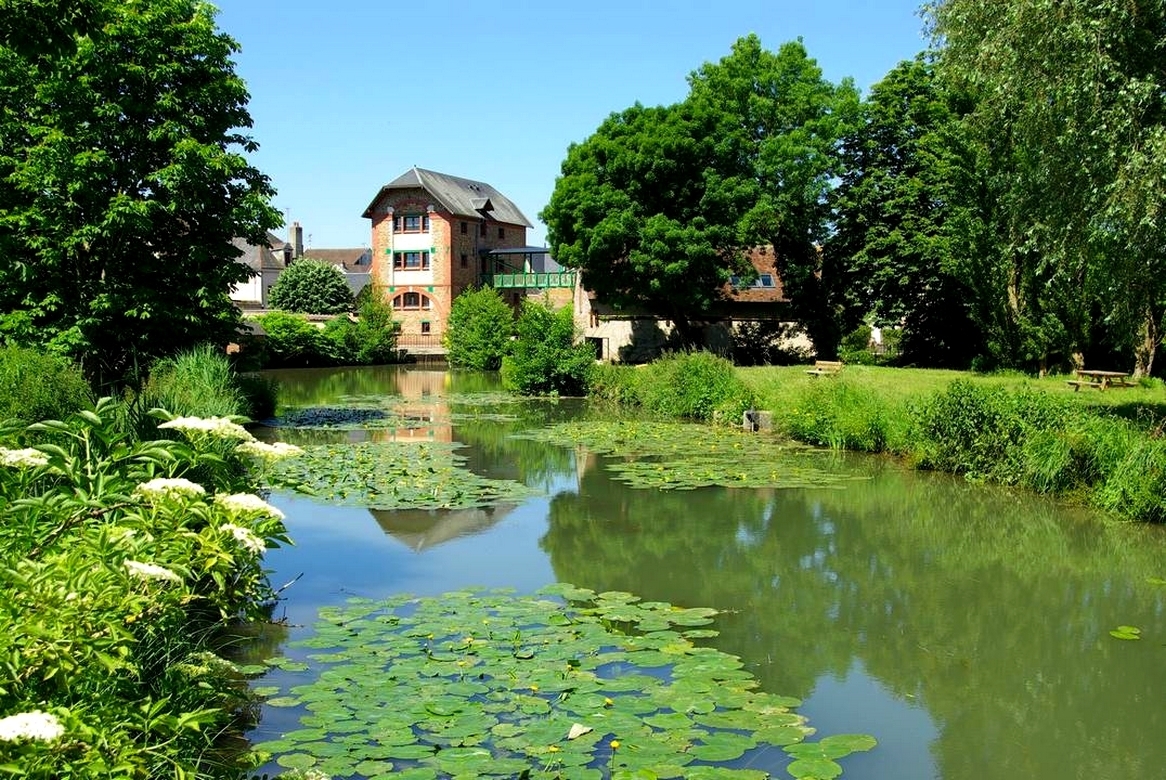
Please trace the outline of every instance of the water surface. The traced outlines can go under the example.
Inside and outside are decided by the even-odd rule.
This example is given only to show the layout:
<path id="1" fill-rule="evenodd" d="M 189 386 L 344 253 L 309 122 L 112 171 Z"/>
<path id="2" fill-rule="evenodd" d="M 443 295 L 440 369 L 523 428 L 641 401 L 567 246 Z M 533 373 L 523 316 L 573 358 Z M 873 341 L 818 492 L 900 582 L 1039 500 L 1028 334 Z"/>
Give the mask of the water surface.
<path id="1" fill-rule="evenodd" d="M 804 698 L 801 711 L 822 734 L 870 733 L 881 743 L 873 752 L 843 758 L 846 779 L 983 780 L 1026 778 L 1144 778 L 1166 776 L 1166 591 L 1148 580 L 1166 577 L 1166 551 L 1161 530 L 1108 523 L 1092 513 L 1028 494 L 905 469 L 891 459 L 838 455 L 831 468 L 866 478 L 839 489 L 704 489 L 682 492 L 634 489 L 611 479 L 600 456 L 512 437 L 520 431 L 597 413 L 572 400 L 482 407 L 482 394 L 497 389 L 491 376 L 416 369 L 379 368 L 278 372 L 285 404 L 305 406 L 378 396 L 397 396 L 408 421 L 378 432 L 310 432 L 312 441 L 354 441 L 368 436 L 463 442 L 469 467 L 484 476 L 520 480 L 541 494 L 517 505 L 451 511 L 373 512 L 275 494 L 297 546 L 268 553 L 275 585 L 295 579 L 279 608 L 290 624 L 280 641 L 308 636 L 318 607 L 359 596 L 432 595 L 469 586 L 508 587 L 527 593 L 558 580 L 597 590 L 627 590 L 646 599 L 723 609 L 714 646 L 741 657 L 766 691 Z M 291 727 L 286 714 L 268 710 L 253 737 L 261 741 Z M 1114 640 L 1108 631 L 1123 623 L 1143 629 L 1141 641 Z M 274 432 L 295 442 L 295 432 Z"/>

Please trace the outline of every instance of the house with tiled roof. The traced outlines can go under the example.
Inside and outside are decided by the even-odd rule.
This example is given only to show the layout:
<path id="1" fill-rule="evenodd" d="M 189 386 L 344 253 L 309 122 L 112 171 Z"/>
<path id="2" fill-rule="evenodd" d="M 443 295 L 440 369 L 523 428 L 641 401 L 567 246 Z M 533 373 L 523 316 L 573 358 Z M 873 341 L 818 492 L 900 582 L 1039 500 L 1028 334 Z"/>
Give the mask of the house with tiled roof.
<path id="1" fill-rule="evenodd" d="M 407 344 L 412 337 L 430 337 L 436 342 L 444 332 L 452 301 L 469 287 L 491 285 L 501 289 L 513 306 L 532 291 L 559 297 L 561 305 L 570 303 L 575 274 L 562 271 L 549 262 L 546 248 L 527 246 L 527 231 L 533 224 L 511 200 L 488 183 L 414 167 L 380 188 L 362 214 L 371 221 L 372 276 L 394 308 L 394 315 L 402 324 L 402 341 Z"/>
<path id="2" fill-rule="evenodd" d="M 254 245 L 241 238 L 234 239 L 233 243 L 243 254 L 236 260 L 252 269 L 252 275 L 248 280 L 235 286 L 229 296 L 242 309 L 266 309 L 270 290 L 282 272 L 295 261 L 302 258 L 314 259 L 336 266 L 343 274 L 354 294 L 366 287 L 371 278 L 371 251 L 368 247 L 331 249 L 304 248 L 303 229 L 299 222 L 293 222 L 286 241 L 268 231 L 264 245 Z"/>

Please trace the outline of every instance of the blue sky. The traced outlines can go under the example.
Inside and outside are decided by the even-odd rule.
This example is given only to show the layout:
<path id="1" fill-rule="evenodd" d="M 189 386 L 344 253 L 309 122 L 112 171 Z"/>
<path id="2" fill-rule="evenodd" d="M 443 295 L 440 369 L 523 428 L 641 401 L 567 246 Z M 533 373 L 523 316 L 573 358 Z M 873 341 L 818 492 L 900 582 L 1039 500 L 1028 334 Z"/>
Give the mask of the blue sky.
<path id="1" fill-rule="evenodd" d="M 831 82 L 850 76 L 864 93 L 897 63 L 926 48 L 916 0 L 510 0 L 411 3 L 346 0 L 216 0 L 218 26 L 242 46 L 235 63 L 251 94 L 252 135 L 262 148 L 250 158 L 279 189 L 274 203 L 291 220 L 300 221 L 310 246 L 325 248 L 366 246 L 370 223 L 360 215 L 382 185 L 415 166 L 487 182 L 512 199 L 534 224 L 527 242 L 543 245 L 546 231 L 536 216 L 548 201 L 569 143 L 585 140 L 609 114 L 639 102 L 649 106 L 681 101 L 687 92 L 686 76 L 703 63 L 726 57 L 735 39 L 754 32 L 771 51 L 799 36 Z"/>

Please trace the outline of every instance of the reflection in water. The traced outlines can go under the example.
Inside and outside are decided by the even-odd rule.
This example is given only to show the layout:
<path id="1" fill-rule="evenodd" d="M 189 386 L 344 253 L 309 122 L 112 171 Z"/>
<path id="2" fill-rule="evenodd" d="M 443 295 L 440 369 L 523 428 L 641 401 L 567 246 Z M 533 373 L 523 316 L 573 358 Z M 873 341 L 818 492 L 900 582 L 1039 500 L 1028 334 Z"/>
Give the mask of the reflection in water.
<path id="1" fill-rule="evenodd" d="M 368 510 L 379 526 L 388 536 L 397 540 L 415 552 L 421 552 L 440 544 L 487 531 L 513 510 L 513 506 L 490 507 L 452 510 Z"/>
<path id="2" fill-rule="evenodd" d="M 485 419 L 463 420 L 456 402 L 443 412 L 473 471 L 487 476 L 519 479 L 547 496 L 490 514 L 437 512 L 368 514 L 277 496 L 298 546 L 269 556 L 278 583 L 306 570 L 303 587 L 292 588 L 287 608 L 309 625 L 316 605 L 342 600 L 347 593 L 373 596 L 403 591 L 431 594 L 472 585 L 510 585 L 526 592 L 557 578 L 597 590 L 627 590 L 647 599 L 730 610 L 718 619 L 716 647 L 741 656 L 766 690 L 807 698 L 803 711 L 823 733 L 867 732 L 881 739 L 879 749 L 843 760 L 848 778 L 1151 778 L 1166 764 L 1166 656 L 1166 589 L 1146 580 L 1166 576 L 1162 529 L 1105 525 L 1089 514 L 1024 493 L 979 486 L 941 476 L 909 472 L 881 458 L 839 456 L 837 468 L 871 477 L 838 490 L 705 489 L 679 492 L 638 491 L 608 478 L 601 458 L 509 437 L 510 433 L 589 412 L 572 404 L 522 404 Z M 404 396 L 390 371 L 312 377 L 290 395 L 304 405 L 377 392 Z M 490 391 L 479 374 L 418 378 L 439 404 L 449 402 L 461 380 Z M 1107 635 L 1119 623 L 1142 627 L 1144 640 L 1124 643 Z"/>

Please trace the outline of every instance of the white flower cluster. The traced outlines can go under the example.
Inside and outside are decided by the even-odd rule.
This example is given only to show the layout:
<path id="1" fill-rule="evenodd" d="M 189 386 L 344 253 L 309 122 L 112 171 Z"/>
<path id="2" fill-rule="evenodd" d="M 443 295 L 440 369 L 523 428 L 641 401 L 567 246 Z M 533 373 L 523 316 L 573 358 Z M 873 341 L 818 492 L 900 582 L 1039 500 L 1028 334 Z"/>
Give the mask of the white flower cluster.
<path id="1" fill-rule="evenodd" d="M 247 430 L 240 425 L 226 418 L 218 417 L 205 418 L 191 417 L 178 417 L 158 425 L 159 429 L 172 429 L 181 431 L 186 434 L 195 433 L 207 434 L 216 438 L 235 439 L 242 441 L 252 441 L 253 437 Z"/>
<path id="2" fill-rule="evenodd" d="M 283 512 L 254 494 L 241 493 L 225 495 L 219 494 L 214 497 L 215 502 L 232 514 L 260 513 L 281 520 L 285 517 Z"/>
<path id="3" fill-rule="evenodd" d="M 178 574 L 164 567 L 152 563 L 129 560 L 125 560 L 124 565 L 130 575 L 142 579 L 147 579 L 169 581 L 179 583 L 182 581 Z"/>
<path id="4" fill-rule="evenodd" d="M 44 741 L 49 742 L 59 739 L 65 732 L 64 727 L 54 715 L 37 710 L 13 715 L 0 719 L 0 741 L 11 742 L 23 739 Z"/>
<path id="5" fill-rule="evenodd" d="M 205 489 L 200 485 L 184 478 L 156 478 L 136 486 L 135 492 L 148 499 L 159 500 L 171 497 L 197 497 L 205 495 Z"/>
<path id="6" fill-rule="evenodd" d="M 265 541 L 251 530 L 234 524 L 225 524 L 219 527 L 224 532 L 231 534 L 245 549 L 254 554 L 259 554 L 266 550 L 266 546 Z"/>
<path id="7" fill-rule="evenodd" d="M 0 462 L 3 466 L 21 468 L 33 468 L 49 464 L 48 457 L 42 452 L 33 448 L 28 448 L 12 450 L 0 447 Z"/>
<path id="8" fill-rule="evenodd" d="M 274 460 L 301 455 L 304 451 L 298 446 L 283 442 L 266 443 L 256 440 L 243 441 L 236 449 L 238 452 L 267 460 Z"/>

